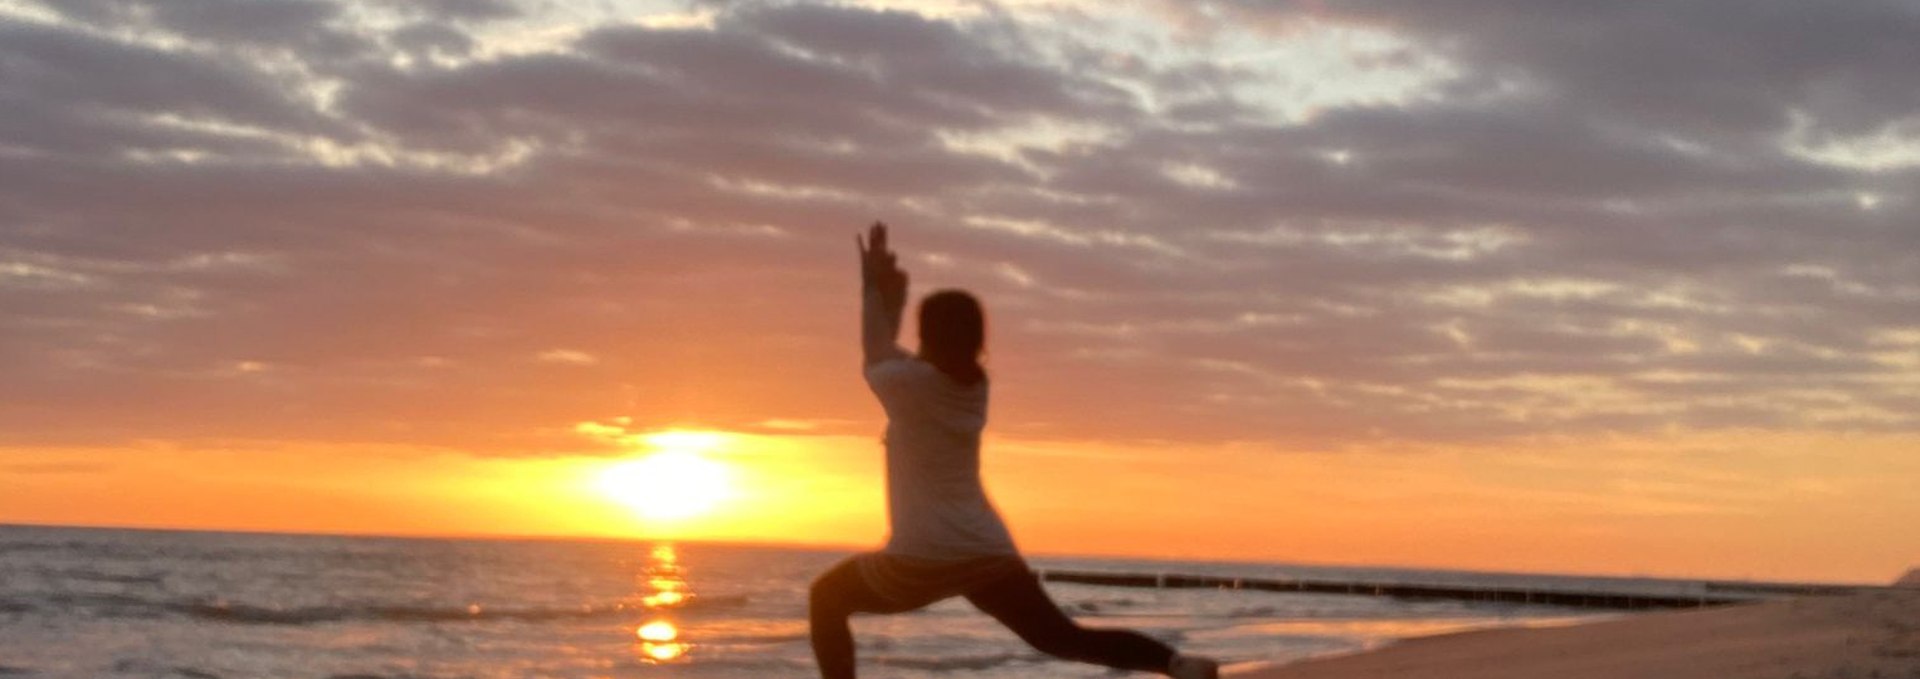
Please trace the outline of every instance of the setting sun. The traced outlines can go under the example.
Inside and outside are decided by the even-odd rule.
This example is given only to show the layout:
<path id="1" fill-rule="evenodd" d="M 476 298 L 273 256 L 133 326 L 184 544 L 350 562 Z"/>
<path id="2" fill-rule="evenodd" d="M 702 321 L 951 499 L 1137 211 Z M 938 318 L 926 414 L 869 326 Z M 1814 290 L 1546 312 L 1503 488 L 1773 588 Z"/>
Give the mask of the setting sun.
<path id="1" fill-rule="evenodd" d="M 730 472 L 725 465 L 707 458 L 698 449 L 668 449 L 658 451 L 636 460 L 617 463 L 598 474 L 595 487 L 605 496 L 630 508 L 643 518 L 656 521 L 671 521 L 691 518 L 708 512 L 732 493 Z"/>

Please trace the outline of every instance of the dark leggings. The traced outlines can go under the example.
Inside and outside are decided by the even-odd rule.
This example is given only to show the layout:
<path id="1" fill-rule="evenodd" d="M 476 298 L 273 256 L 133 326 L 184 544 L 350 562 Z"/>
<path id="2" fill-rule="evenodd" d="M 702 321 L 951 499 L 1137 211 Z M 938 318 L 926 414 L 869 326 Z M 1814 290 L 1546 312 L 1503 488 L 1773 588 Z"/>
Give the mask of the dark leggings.
<path id="1" fill-rule="evenodd" d="M 1071 620 L 1052 602 L 1031 572 L 1023 571 L 987 582 L 963 595 L 970 603 L 1008 628 L 1035 649 L 1055 657 L 1123 669 L 1165 673 L 1174 654 L 1172 647 L 1133 631 L 1083 628 Z M 852 560 L 844 561 L 815 580 L 810 593 L 811 642 L 823 679 L 855 679 L 854 645 L 848 619 L 852 613 L 894 614 L 917 609 L 934 602 L 900 603 L 882 597 L 869 588 Z"/>

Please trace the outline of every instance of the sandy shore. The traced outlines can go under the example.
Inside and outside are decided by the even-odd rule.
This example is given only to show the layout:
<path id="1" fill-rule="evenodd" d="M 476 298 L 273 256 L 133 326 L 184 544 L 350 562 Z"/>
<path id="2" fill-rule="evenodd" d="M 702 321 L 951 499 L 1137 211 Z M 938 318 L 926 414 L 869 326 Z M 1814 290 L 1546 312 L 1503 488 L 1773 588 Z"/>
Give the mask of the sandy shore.
<path id="1" fill-rule="evenodd" d="M 1370 652 L 1229 675 L 1234 679 L 1772 679 L 1920 679 L 1920 591 L 1886 591 L 1842 597 L 1820 597 L 1706 609 L 1650 613 L 1572 627 L 1475 631 L 1409 640 Z"/>

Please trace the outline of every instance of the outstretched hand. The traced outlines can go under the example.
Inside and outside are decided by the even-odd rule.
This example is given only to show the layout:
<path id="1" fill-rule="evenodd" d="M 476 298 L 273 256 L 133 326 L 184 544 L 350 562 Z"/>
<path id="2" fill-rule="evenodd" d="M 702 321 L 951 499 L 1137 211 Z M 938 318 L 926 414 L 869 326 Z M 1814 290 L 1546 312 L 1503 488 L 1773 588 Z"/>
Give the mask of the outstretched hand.
<path id="1" fill-rule="evenodd" d="M 888 248 L 887 228 L 884 223 L 876 222 L 871 226 L 864 242 L 856 233 L 856 241 L 861 257 L 863 282 L 878 291 L 890 310 L 903 308 L 908 281 L 908 274 L 898 266 L 897 255 Z"/>

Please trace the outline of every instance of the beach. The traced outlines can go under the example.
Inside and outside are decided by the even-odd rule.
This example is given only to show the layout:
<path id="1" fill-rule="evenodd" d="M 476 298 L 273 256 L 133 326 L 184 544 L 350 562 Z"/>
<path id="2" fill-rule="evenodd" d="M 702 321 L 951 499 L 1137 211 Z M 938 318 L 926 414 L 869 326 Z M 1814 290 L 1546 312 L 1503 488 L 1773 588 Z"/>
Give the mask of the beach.
<path id="1" fill-rule="evenodd" d="M 1817 597 L 1700 609 L 1639 614 L 1600 622 L 1560 627 L 1484 630 L 1411 639 L 1368 652 L 1310 660 L 1274 668 L 1228 674 L 1236 679 L 1541 679 L 1920 679 L 1920 590 L 1886 590 L 1845 596 Z"/>

